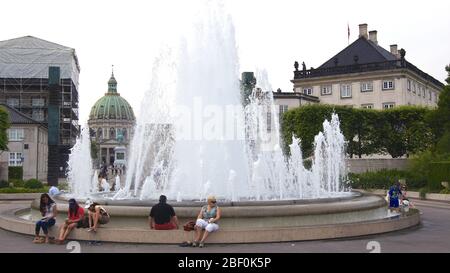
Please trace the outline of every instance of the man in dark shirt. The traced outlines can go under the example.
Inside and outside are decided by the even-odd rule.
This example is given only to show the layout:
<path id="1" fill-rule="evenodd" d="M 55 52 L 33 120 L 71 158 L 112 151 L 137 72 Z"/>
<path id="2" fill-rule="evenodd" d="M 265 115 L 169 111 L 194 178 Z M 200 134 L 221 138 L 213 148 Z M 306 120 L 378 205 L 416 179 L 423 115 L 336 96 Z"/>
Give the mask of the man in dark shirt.
<path id="1" fill-rule="evenodd" d="M 172 206 L 166 203 L 167 199 L 165 195 L 161 195 L 158 204 L 154 205 L 151 210 L 149 217 L 149 224 L 151 229 L 160 230 L 165 230 L 178 229 L 178 220 L 174 210 Z"/>

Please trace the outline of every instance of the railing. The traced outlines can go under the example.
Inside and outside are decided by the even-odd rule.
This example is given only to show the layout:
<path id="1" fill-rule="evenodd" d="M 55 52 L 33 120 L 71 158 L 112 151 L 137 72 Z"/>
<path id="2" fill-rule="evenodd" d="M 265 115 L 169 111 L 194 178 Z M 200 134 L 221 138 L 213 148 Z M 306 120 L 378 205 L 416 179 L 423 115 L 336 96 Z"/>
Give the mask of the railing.
<path id="1" fill-rule="evenodd" d="M 405 67 L 405 63 L 400 60 L 396 60 L 394 61 L 390 61 L 373 63 L 361 64 L 348 65 L 344 66 L 339 66 L 322 68 L 306 70 L 300 70 L 294 71 L 294 79 L 301 79 L 328 76 L 343 74 L 356 73 L 373 71 L 403 68 Z"/>
<path id="2" fill-rule="evenodd" d="M 426 73 L 422 71 L 404 59 L 397 60 L 381 62 L 362 64 L 356 64 L 351 65 L 330 67 L 314 69 L 306 70 L 298 70 L 294 71 L 294 79 L 304 79 L 320 77 L 338 75 L 354 73 L 358 73 L 375 71 L 395 69 L 408 69 L 417 74 L 421 77 L 430 82 L 442 88 L 445 86 L 442 83 Z"/>

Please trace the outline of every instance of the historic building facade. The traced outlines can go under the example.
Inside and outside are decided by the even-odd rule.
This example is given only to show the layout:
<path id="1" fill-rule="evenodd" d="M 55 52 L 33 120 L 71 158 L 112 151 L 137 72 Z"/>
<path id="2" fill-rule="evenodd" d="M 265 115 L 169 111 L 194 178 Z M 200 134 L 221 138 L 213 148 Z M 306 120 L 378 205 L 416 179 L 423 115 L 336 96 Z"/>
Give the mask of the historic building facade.
<path id="1" fill-rule="evenodd" d="M 0 179 L 4 180 L 8 180 L 8 167 L 22 167 L 24 180 L 35 178 L 45 182 L 47 178 L 48 150 L 48 130 L 46 126 L 43 122 L 37 121 L 29 117 L 16 109 L 5 104 L 0 104 L 8 113 L 10 125 L 10 127 L 7 131 L 8 137 L 8 151 L 0 151 Z"/>
<path id="2" fill-rule="evenodd" d="M 103 165 L 112 165 L 114 164 L 125 165 L 126 162 L 127 152 L 133 134 L 133 130 L 136 120 L 131 106 L 117 91 L 117 83 L 113 72 L 108 82 L 108 92 L 101 98 L 97 101 L 91 109 L 88 122 L 91 138 L 91 142 L 98 154 L 93 155 L 95 164 L 98 166 Z"/>
<path id="3" fill-rule="evenodd" d="M 78 109 L 78 85 L 80 66 L 75 49 L 61 45 L 32 36 L 26 36 L 8 40 L 0 41 L 0 103 L 7 105 L 35 121 L 43 124 L 48 130 L 48 164 L 46 171 L 48 176 L 45 180 L 52 185 L 56 184 L 59 178 L 65 177 L 70 150 L 73 146 L 80 131 Z"/>
<path id="4" fill-rule="evenodd" d="M 390 52 L 378 45 L 377 31 L 368 31 L 367 24 L 360 24 L 359 29 L 359 38 L 354 42 L 319 67 L 307 69 L 305 63 L 300 69 L 297 61 L 295 64 L 294 79 L 292 80 L 294 92 L 273 92 L 275 101 L 284 112 L 289 108 L 303 105 L 300 98 L 307 97 L 309 103 L 320 103 L 346 106 L 359 108 L 382 109 L 387 109 L 403 105 L 416 105 L 436 108 L 440 91 L 444 86 L 441 82 L 424 72 L 405 59 L 406 51 L 402 49 L 398 50 L 398 45 L 390 45 Z"/>

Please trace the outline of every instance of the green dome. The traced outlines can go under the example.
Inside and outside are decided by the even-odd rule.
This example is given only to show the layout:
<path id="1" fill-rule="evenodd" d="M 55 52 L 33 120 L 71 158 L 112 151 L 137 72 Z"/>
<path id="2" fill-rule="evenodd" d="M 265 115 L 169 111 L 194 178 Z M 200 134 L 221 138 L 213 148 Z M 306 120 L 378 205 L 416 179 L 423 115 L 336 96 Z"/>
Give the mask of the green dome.
<path id="1" fill-rule="evenodd" d="M 91 109 L 89 117 L 90 120 L 103 119 L 110 119 L 131 120 L 135 120 L 135 117 L 132 108 L 126 100 L 120 96 L 117 92 L 117 82 L 114 77 L 113 73 L 108 83 L 108 92 L 101 98 L 97 101 Z"/>

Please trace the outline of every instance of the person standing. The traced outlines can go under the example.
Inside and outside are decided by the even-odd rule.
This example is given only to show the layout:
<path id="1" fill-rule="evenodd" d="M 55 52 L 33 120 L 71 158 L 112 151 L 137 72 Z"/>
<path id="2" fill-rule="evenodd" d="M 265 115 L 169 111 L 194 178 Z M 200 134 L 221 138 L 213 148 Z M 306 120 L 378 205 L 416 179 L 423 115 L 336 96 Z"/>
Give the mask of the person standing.
<path id="1" fill-rule="evenodd" d="M 178 221 L 177 217 L 173 208 L 171 205 L 167 204 L 167 198 L 165 195 L 161 195 L 159 199 L 159 203 L 153 206 L 150 212 L 149 217 L 149 224 L 151 229 L 160 230 L 170 230 L 179 228 Z"/>
<path id="2" fill-rule="evenodd" d="M 389 195 L 389 209 L 392 211 L 390 212 L 394 211 L 398 212 L 400 211 L 399 204 L 399 200 L 402 193 L 400 186 L 400 182 L 396 182 L 393 186 L 391 186 L 388 193 Z"/>

